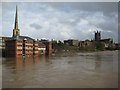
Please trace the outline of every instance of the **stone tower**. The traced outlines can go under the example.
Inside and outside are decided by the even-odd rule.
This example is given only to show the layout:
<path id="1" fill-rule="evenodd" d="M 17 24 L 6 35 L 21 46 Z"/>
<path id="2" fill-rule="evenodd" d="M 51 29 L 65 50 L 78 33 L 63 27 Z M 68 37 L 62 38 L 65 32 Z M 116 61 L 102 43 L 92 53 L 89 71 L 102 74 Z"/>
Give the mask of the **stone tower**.
<path id="1" fill-rule="evenodd" d="M 101 39 L 101 32 L 102 31 L 98 32 L 99 31 L 95 32 L 95 41 L 100 41 Z"/>
<path id="2" fill-rule="evenodd" d="M 16 10 L 15 19 L 15 23 L 13 31 L 13 37 L 18 37 L 20 34 L 18 27 L 18 15 L 17 4 L 16 6 Z"/>

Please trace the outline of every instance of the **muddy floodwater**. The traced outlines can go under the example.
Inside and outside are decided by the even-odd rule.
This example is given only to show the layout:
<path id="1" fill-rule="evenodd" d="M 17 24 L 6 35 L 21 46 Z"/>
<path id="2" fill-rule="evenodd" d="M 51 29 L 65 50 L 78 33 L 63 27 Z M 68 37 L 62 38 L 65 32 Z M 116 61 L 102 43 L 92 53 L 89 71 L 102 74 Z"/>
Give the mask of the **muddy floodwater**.
<path id="1" fill-rule="evenodd" d="M 62 55 L 62 54 L 57 56 L 55 55 L 51 57 L 50 56 L 48 57 L 43 56 L 35 58 L 35 57 L 28 58 L 24 59 L 4 58 L 3 57 L 2 64 L 2 87 L 5 88 L 117 88 L 118 86 L 118 51 L 102 51 L 98 52 L 80 53 L 78 53 L 74 55 Z"/>

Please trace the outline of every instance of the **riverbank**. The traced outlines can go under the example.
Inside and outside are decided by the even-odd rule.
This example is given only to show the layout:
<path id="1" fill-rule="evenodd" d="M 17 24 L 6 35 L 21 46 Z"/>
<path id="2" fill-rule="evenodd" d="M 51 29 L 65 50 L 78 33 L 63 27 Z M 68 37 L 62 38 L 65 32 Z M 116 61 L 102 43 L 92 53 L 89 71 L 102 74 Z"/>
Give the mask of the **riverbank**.
<path id="1" fill-rule="evenodd" d="M 62 56 L 63 57 L 74 56 L 78 55 L 78 53 L 82 55 L 87 54 L 101 53 L 103 52 L 107 53 L 112 52 L 116 52 L 117 51 L 119 53 L 120 50 L 104 50 L 105 51 L 98 50 L 92 51 L 88 51 L 82 50 L 84 51 L 59 51 L 52 54 L 52 56 L 61 57 Z"/>

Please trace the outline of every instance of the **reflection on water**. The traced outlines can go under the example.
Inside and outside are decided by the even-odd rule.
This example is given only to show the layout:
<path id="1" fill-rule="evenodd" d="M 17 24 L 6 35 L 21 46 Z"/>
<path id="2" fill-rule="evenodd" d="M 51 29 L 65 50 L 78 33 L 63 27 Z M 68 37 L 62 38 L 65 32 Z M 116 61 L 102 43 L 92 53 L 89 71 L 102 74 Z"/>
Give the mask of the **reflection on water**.
<path id="1" fill-rule="evenodd" d="M 3 58 L 2 72 L 3 74 L 3 80 L 2 84 L 3 88 L 105 88 L 118 87 L 118 60 L 117 51 L 103 51 L 103 52 L 83 53 L 77 53 L 76 55 L 68 56 L 49 56 L 48 57 L 44 56 L 39 57 L 23 58 L 16 59 L 14 58 Z"/>

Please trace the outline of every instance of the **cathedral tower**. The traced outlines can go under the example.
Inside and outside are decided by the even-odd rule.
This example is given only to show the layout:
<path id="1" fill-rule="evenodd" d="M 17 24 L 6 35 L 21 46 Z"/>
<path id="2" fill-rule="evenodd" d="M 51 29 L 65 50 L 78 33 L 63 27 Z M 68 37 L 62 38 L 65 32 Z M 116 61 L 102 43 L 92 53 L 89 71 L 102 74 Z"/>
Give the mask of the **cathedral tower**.
<path id="1" fill-rule="evenodd" d="M 18 14 L 17 7 L 16 5 L 16 10 L 15 19 L 15 23 L 13 31 L 13 37 L 16 37 L 20 35 L 20 33 L 18 27 Z"/>
<path id="2" fill-rule="evenodd" d="M 95 41 L 100 41 L 101 39 L 101 32 L 102 31 L 98 32 L 99 31 L 95 32 Z"/>

